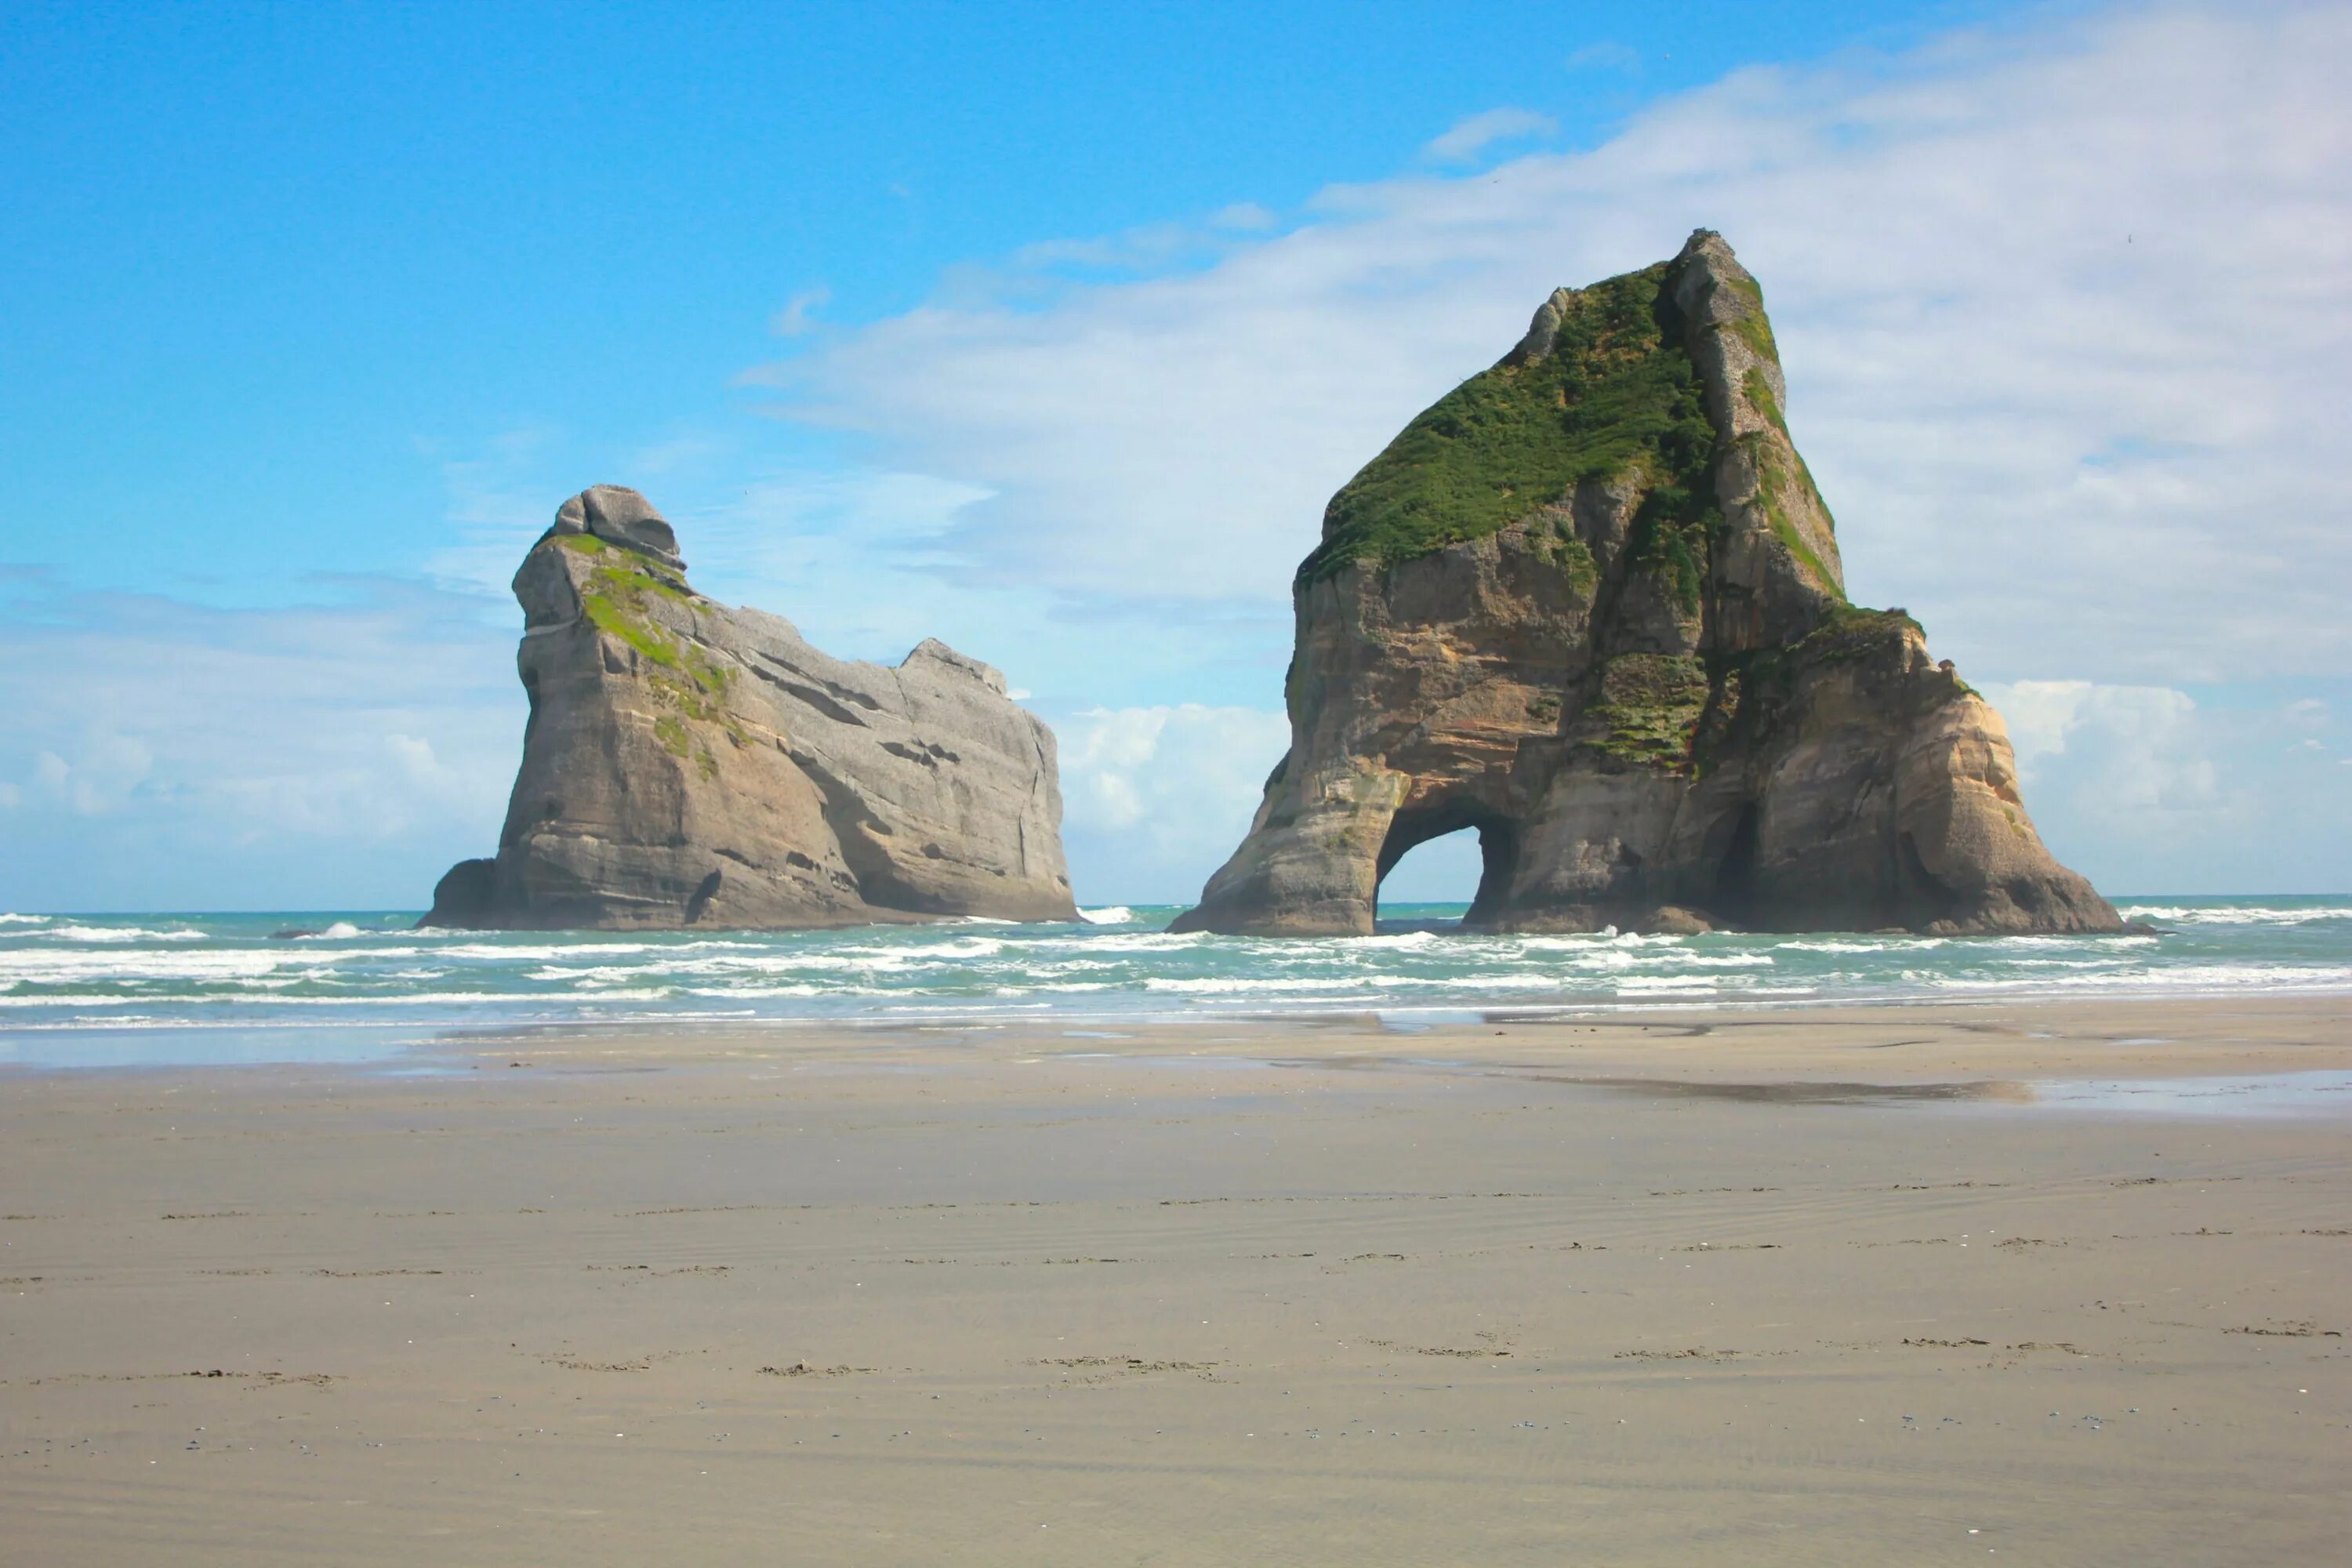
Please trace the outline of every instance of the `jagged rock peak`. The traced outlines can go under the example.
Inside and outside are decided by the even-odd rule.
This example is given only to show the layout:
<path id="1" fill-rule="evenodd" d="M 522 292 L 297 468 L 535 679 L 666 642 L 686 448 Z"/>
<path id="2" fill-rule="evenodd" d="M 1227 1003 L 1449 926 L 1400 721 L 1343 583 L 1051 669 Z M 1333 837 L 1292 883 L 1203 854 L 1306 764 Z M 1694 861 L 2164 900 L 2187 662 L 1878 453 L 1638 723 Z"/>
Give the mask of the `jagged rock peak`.
<path id="1" fill-rule="evenodd" d="M 895 668 L 832 658 L 807 644 L 786 620 L 753 609 L 725 610 L 688 585 L 672 528 L 635 489 L 599 485 L 566 501 L 514 577 L 527 625 L 517 662 L 531 710 L 498 855 L 453 867 L 437 888 L 425 924 L 524 928 L 812 927 L 968 915 L 1022 920 L 1076 919 L 1059 834 L 1061 806 L 1051 730 L 1011 700 L 996 669 L 928 638 Z"/>
<path id="2" fill-rule="evenodd" d="M 1937 931 L 2116 930 L 2114 910 L 2044 850 L 2025 814 L 2000 716 L 1927 648 L 1910 616 L 1849 605 L 1833 520 L 1788 430 L 1785 383 L 1761 289 L 1718 233 L 1699 229 L 1671 260 L 1548 297 L 1512 351 L 1422 413 L 1334 497 L 1294 585 L 1297 644 L 1286 693 L 1293 736 L 1246 837 L 1179 927 L 1284 935 L 1370 931 L 1381 879 L 1413 845 L 1467 826 L 1479 830 L 1486 867 L 1470 921 L 1500 929 L 1901 928 Z"/>

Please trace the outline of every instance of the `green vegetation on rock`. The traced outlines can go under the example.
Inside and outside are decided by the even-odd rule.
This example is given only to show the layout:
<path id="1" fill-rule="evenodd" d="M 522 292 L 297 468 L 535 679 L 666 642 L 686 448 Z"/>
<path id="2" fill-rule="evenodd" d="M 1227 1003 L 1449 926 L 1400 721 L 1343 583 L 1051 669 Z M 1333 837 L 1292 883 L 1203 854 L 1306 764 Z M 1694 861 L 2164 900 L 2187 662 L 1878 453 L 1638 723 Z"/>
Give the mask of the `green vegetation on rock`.
<path id="1" fill-rule="evenodd" d="M 582 594 L 583 609 L 593 625 L 622 640 L 655 664 L 674 668 L 678 661 L 677 647 L 660 629 L 605 595 L 591 592 Z"/>
<path id="2" fill-rule="evenodd" d="M 690 605 L 694 598 L 679 583 L 651 570 L 638 559 L 592 540 L 597 548 L 587 549 L 572 542 L 591 536 L 558 535 L 560 546 L 590 556 L 597 562 L 580 595 L 583 612 L 595 626 L 625 642 L 651 662 L 666 668 L 678 668 L 681 655 L 677 640 L 648 618 L 649 600 L 656 596 Z"/>
<path id="3" fill-rule="evenodd" d="M 1727 280 L 1750 307 L 1748 313 L 1734 318 L 1726 324 L 1741 337 L 1754 353 L 1777 363 L 1780 360 L 1776 342 L 1764 309 L 1761 286 L 1751 278 L 1733 278 Z"/>
<path id="4" fill-rule="evenodd" d="M 1540 548 L 1540 553 L 1562 571 L 1573 595 L 1580 598 L 1590 595 L 1598 582 L 1598 565 L 1590 549 L 1575 533 L 1571 521 L 1564 516 L 1556 520 L 1554 525 L 1555 540 Z"/>
<path id="5" fill-rule="evenodd" d="M 720 698 L 727 690 L 733 672 L 716 662 L 699 644 L 675 635 L 649 618 L 650 605 L 657 599 L 693 608 L 700 602 L 681 576 L 646 558 L 587 534 L 554 535 L 556 546 L 596 562 L 579 595 L 583 613 L 594 626 L 623 641 L 656 667 L 680 672 L 703 692 Z"/>
<path id="6" fill-rule="evenodd" d="M 1323 542 L 1298 569 L 1300 586 L 1328 578 L 1354 561 L 1388 566 L 1498 531 L 1538 508 L 1563 500 L 1579 482 L 1642 470 L 1655 490 L 1644 508 L 1678 531 L 1704 521 L 1711 493 L 1715 440 L 1696 369 L 1681 344 L 1681 323 L 1664 287 L 1668 267 L 1661 264 L 1569 294 L 1552 351 L 1533 364 L 1507 360 L 1464 383 L 1414 420 L 1333 499 Z"/>
<path id="7" fill-rule="evenodd" d="M 1791 657 L 1819 662 L 1847 662 L 1870 658 L 1911 633 L 1925 637 L 1921 625 L 1904 609 L 1871 610 L 1843 605 L 1832 608 L 1811 632 L 1790 647 Z"/>
<path id="8" fill-rule="evenodd" d="M 1742 391 L 1758 412 L 1786 438 L 1790 435 L 1784 416 L 1760 369 L 1751 364 L 1742 378 Z M 1801 452 L 1797 452 L 1791 437 L 1790 447 L 1808 497 L 1833 535 L 1835 531 L 1835 521 Z"/>
<path id="9" fill-rule="evenodd" d="M 655 700 L 686 720 L 714 725 L 723 730 L 731 743 L 740 748 L 749 744 L 751 737 L 740 718 L 720 700 L 725 690 L 727 671 L 712 664 L 699 647 L 688 644 L 684 663 L 690 680 L 682 680 L 656 672 L 647 683 Z"/>
<path id="10" fill-rule="evenodd" d="M 1742 390 L 1750 403 L 1766 420 L 1784 436 L 1790 434 L 1783 415 L 1760 368 L 1750 364 L 1742 379 Z"/>
<path id="11" fill-rule="evenodd" d="M 1721 521 L 1719 511 L 1708 505 L 1697 518 L 1679 517 L 1673 509 L 1673 498 L 1664 505 L 1652 504 L 1669 491 L 1653 491 L 1635 515 L 1630 534 L 1630 559 L 1636 568 L 1655 574 L 1673 584 L 1677 600 L 1685 615 L 1696 616 L 1699 613 L 1706 548 Z"/>
<path id="12" fill-rule="evenodd" d="M 1838 580 L 1804 539 L 1790 517 L 1786 502 L 1787 476 L 1781 468 L 1778 448 L 1759 432 L 1741 437 L 1757 473 L 1757 497 L 1775 537 L 1806 568 L 1822 587 L 1843 601 L 1845 595 Z M 1814 496 L 1809 472 L 1801 479 Z"/>
<path id="13" fill-rule="evenodd" d="M 1630 653 L 1610 660 L 1604 669 L 1599 699 L 1584 712 L 1584 721 L 1601 731 L 1585 738 L 1596 750 L 1630 761 L 1678 769 L 1690 762 L 1694 737 L 1709 697 L 1709 684 L 1705 666 L 1695 657 Z"/>

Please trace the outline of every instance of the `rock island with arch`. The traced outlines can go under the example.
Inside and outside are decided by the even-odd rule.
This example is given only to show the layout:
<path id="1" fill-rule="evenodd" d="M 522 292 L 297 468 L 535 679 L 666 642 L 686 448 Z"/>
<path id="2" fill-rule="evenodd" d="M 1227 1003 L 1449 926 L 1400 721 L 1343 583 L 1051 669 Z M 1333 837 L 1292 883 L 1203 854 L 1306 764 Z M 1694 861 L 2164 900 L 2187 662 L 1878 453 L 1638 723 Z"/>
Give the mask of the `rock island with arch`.
<path id="1" fill-rule="evenodd" d="M 1787 429 L 1785 382 L 1759 287 L 1718 234 L 1699 230 L 1672 260 L 1546 300 L 1518 346 L 1420 416 L 1334 498 L 1294 585 L 1296 647 L 1285 690 L 1293 735 L 1244 841 L 1174 929 L 1268 935 L 1363 934 L 1373 930 L 1380 880 L 1415 845 L 1466 827 L 1478 833 L 1485 869 L 1465 924 L 1495 931 L 1905 930 L 1935 934 L 2115 931 L 2123 922 L 2089 883 L 2050 856 L 2025 811 L 2003 722 L 1904 613 L 1848 603 L 1832 519 Z"/>

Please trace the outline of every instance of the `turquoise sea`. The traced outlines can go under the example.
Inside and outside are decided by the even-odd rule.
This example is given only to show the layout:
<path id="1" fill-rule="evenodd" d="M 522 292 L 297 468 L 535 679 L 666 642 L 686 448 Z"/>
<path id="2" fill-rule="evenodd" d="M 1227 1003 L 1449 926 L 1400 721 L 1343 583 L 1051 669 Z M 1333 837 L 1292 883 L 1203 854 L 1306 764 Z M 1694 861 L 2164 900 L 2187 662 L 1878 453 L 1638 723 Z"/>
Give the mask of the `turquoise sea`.
<path id="1" fill-rule="evenodd" d="M 1381 932 L 1368 938 L 1274 941 L 1165 933 L 1173 907 L 1097 908 L 1079 924 L 1027 926 L 982 921 L 825 932 L 524 933 L 415 931 L 414 912 L 314 911 L 133 916 L 0 914 L 0 1065 L 54 1067 L 387 1058 L 446 1032 L 554 1025 L 820 1020 L 869 1023 L 1022 1017 L 1083 1025 L 1242 1015 L 1378 1014 L 1398 1027 L 1499 1010 L 1513 1012 L 1974 999 L 2352 993 L 2352 897 L 2118 900 L 2124 914 L 2165 928 L 2159 936 L 1949 939 L 1853 934 L 1481 936 L 1448 929 L 1461 905 L 1390 905 Z"/>

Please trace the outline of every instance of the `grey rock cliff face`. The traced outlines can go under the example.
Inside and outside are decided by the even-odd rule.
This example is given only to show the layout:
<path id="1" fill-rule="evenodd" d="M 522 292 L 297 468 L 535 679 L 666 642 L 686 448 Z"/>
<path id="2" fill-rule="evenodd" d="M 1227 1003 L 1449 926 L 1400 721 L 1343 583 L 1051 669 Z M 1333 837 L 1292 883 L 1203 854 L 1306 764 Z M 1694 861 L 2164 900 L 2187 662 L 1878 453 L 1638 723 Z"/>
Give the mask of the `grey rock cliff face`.
<path id="1" fill-rule="evenodd" d="M 1287 691 L 1293 737 L 1244 840 L 1177 928 L 1274 935 L 1370 932 L 1381 879 L 1417 843 L 1465 827 L 1478 830 L 1486 868 L 1468 921 L 1499 930 L 1905 929 L 1933 933 L 2117 931 L 2116 911 L 2044 849 L 2021 803 L 2011 745 L 1995 710 L 1927 650 L 1921 628 L 1901 611 L 1861 611 L 1846 604 L 1833 523 L 1786 430 L 1782 375 L 1758 286 L 1719 237 L 1701 230 L 1671 263 L 1547 300 L 1518 347 L 1423 416 L 1337 498 L 1295 591 L 1296 649 Z"/>
<path id="2" fill-rule="evenodd" d="M 442 879 L 425 924 L 540 929 L 803 928 L 971 915 L 1035 921 L 1076 919 L 1062 847 L 1055 739 L 1046 725 L 1012 701 L 997 671 L 929 639 L 895 668 L 831 658 L 804 642 L 787 621 L 752 609 L 724 610 L 689 588 L 672 529 L 635 490 L 600 485 L 567 501 L 513 580 L 527 619 L 518 666 L 530 703 L 522 758 L 496 858 L 462 862 Z"/>

